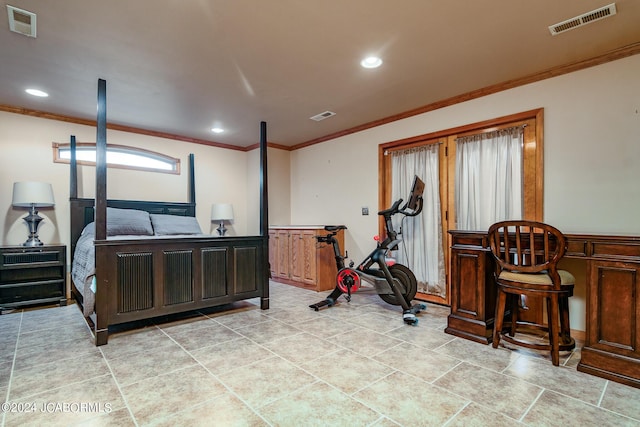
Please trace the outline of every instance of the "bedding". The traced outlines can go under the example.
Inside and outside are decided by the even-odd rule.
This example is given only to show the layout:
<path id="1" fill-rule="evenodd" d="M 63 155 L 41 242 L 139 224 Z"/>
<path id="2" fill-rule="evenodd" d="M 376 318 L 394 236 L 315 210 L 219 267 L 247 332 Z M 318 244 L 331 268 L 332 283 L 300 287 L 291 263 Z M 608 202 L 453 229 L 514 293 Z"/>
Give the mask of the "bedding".
<path id="1" fill-rule="evenodd" d="M 195 237 L 200 236 L 212 237 L 202 233 L 201 229 L 195 217 L 189 217 L 160 214 L 150 214 L 145 211 L 130 209 L 109 208 L 107 210 L 107 240 L 157 239 L 166 238 Z M 95 223 L 91 221 L 82 231 L 75 248 L 71 272 L 71 277 L 78 291 L 83 296 L 83 313 L 86 318 L 94 312 L 95 300 Z"/>
<path id="2" fill-rule="evenodd" d="M 95 224 L 92 222 L 84 228 L 81 235 L 76 244 L 71 271 L 71 276 L 76 288 L 83 298 L 83 313 L 85 317 L 92 315 L 95 302 L 95 294 L 90 289 L 92 280 L 95 276 L 95 248 L 94 244 L 95 234 Z"/>

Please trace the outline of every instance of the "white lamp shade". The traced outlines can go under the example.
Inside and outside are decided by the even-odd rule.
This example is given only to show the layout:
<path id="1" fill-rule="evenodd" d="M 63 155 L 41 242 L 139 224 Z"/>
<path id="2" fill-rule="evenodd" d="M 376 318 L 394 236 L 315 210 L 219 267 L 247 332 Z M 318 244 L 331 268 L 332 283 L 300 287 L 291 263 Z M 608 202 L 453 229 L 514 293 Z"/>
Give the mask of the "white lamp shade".
<path id="1" fill-rule="evenodd" d="M 231 204 L 225 203 L 221 203 L 212 205 L 211 218 L 212 221 L 217 221 L 232 220 L 234 219 L 233 208 Z"/>
<path id="2" fill-rule="evenodd" d="M 13 196 L 12 205 L 16 207 L 29 207 L 33 206 L 38 207 L 50 207 L 55 205 L 53 192 L 51 184 L 42 182 L 15 182 L 13 188 Z"/>

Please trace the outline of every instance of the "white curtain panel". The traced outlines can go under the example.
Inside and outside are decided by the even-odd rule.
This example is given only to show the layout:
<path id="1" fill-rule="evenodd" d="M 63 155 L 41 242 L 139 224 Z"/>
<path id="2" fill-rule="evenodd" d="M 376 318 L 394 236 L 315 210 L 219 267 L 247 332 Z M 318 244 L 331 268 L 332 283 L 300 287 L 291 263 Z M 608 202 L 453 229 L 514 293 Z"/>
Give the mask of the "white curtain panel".
<path id="1" fill-rule="evenodd" d="M 462 230 L 487 230 L 491 224 L 502 220 L 522 218 L 522 197 L 523 173 L 522 169 L 523 131 L 522 125 L 512 128 L 459 138 L 456 141 L 455 199 L 456 203 L 456 228 Z"/>
<path id="2" fill-rule="evenodd" d="M 423 211 L 415 217 L 406 217 L 402 215 L 397 215 L 393 218 L 395 231 L 401 231 L 403 241 L 394 255 L 398 262 L 405 265 L 411 269 L 415 275 L 418 282 L 418 292 L 446 297 L 446 284 L 442 235 L 439 171 L 439 144 L 433 144 L 425 146 L 391 152 L 392 160 L 392 202 L 402 198 L 406 202 L 411 190 L 411 186 L 416 175 L 425 182 L 425 187 L 423 197 Z"/>

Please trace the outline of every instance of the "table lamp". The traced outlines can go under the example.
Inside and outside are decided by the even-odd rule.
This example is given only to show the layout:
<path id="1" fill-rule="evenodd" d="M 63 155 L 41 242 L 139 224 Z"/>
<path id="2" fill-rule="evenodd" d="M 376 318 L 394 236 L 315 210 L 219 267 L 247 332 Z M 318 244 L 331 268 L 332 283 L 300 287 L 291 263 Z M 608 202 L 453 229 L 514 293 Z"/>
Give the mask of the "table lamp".
<path id="1" fill-rule="evenodd" d="M 220 236 L 224 236 L 227 230 L 224 223 L 226 221 L 230 221 L 234 219 L 233 208 L 231 204 L 225 203 L 212 204 L 211 219 L 212 221 L 219 222 L 220 226 L 216 229 Z"/>
<path id="2" fill-rule="evenodd" d="M 50 207 L 54 206 L 54 198 L 51 184 L 40 182 L 15 182 L 13 188 L 13 195 L 12 204 L 14 207 L 29 208 L 29 215 L 23 218 L 27 222 L 29 229 L 29 237 L 23 246 L 42 246 L 43 244 L 38 237 L 37 231 L 39 223 L 44 219 L 38 215 L 36 208 L 43 207 Z"/>

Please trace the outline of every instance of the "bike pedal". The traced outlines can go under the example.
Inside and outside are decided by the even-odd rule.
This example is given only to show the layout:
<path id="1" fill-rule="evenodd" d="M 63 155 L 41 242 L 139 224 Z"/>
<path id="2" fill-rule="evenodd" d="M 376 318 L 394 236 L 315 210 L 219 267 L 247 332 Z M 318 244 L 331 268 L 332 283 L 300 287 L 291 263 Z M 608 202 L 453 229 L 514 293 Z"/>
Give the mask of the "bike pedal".
<path id="1" fill-rule="evenodd" d="M 404 322 L 411 325 L 415 325 L 417 324 L 419 319 L 417 319 L 414 313 L 410 310 L 407 311 L 403 313 L 403 318 Z"/>

